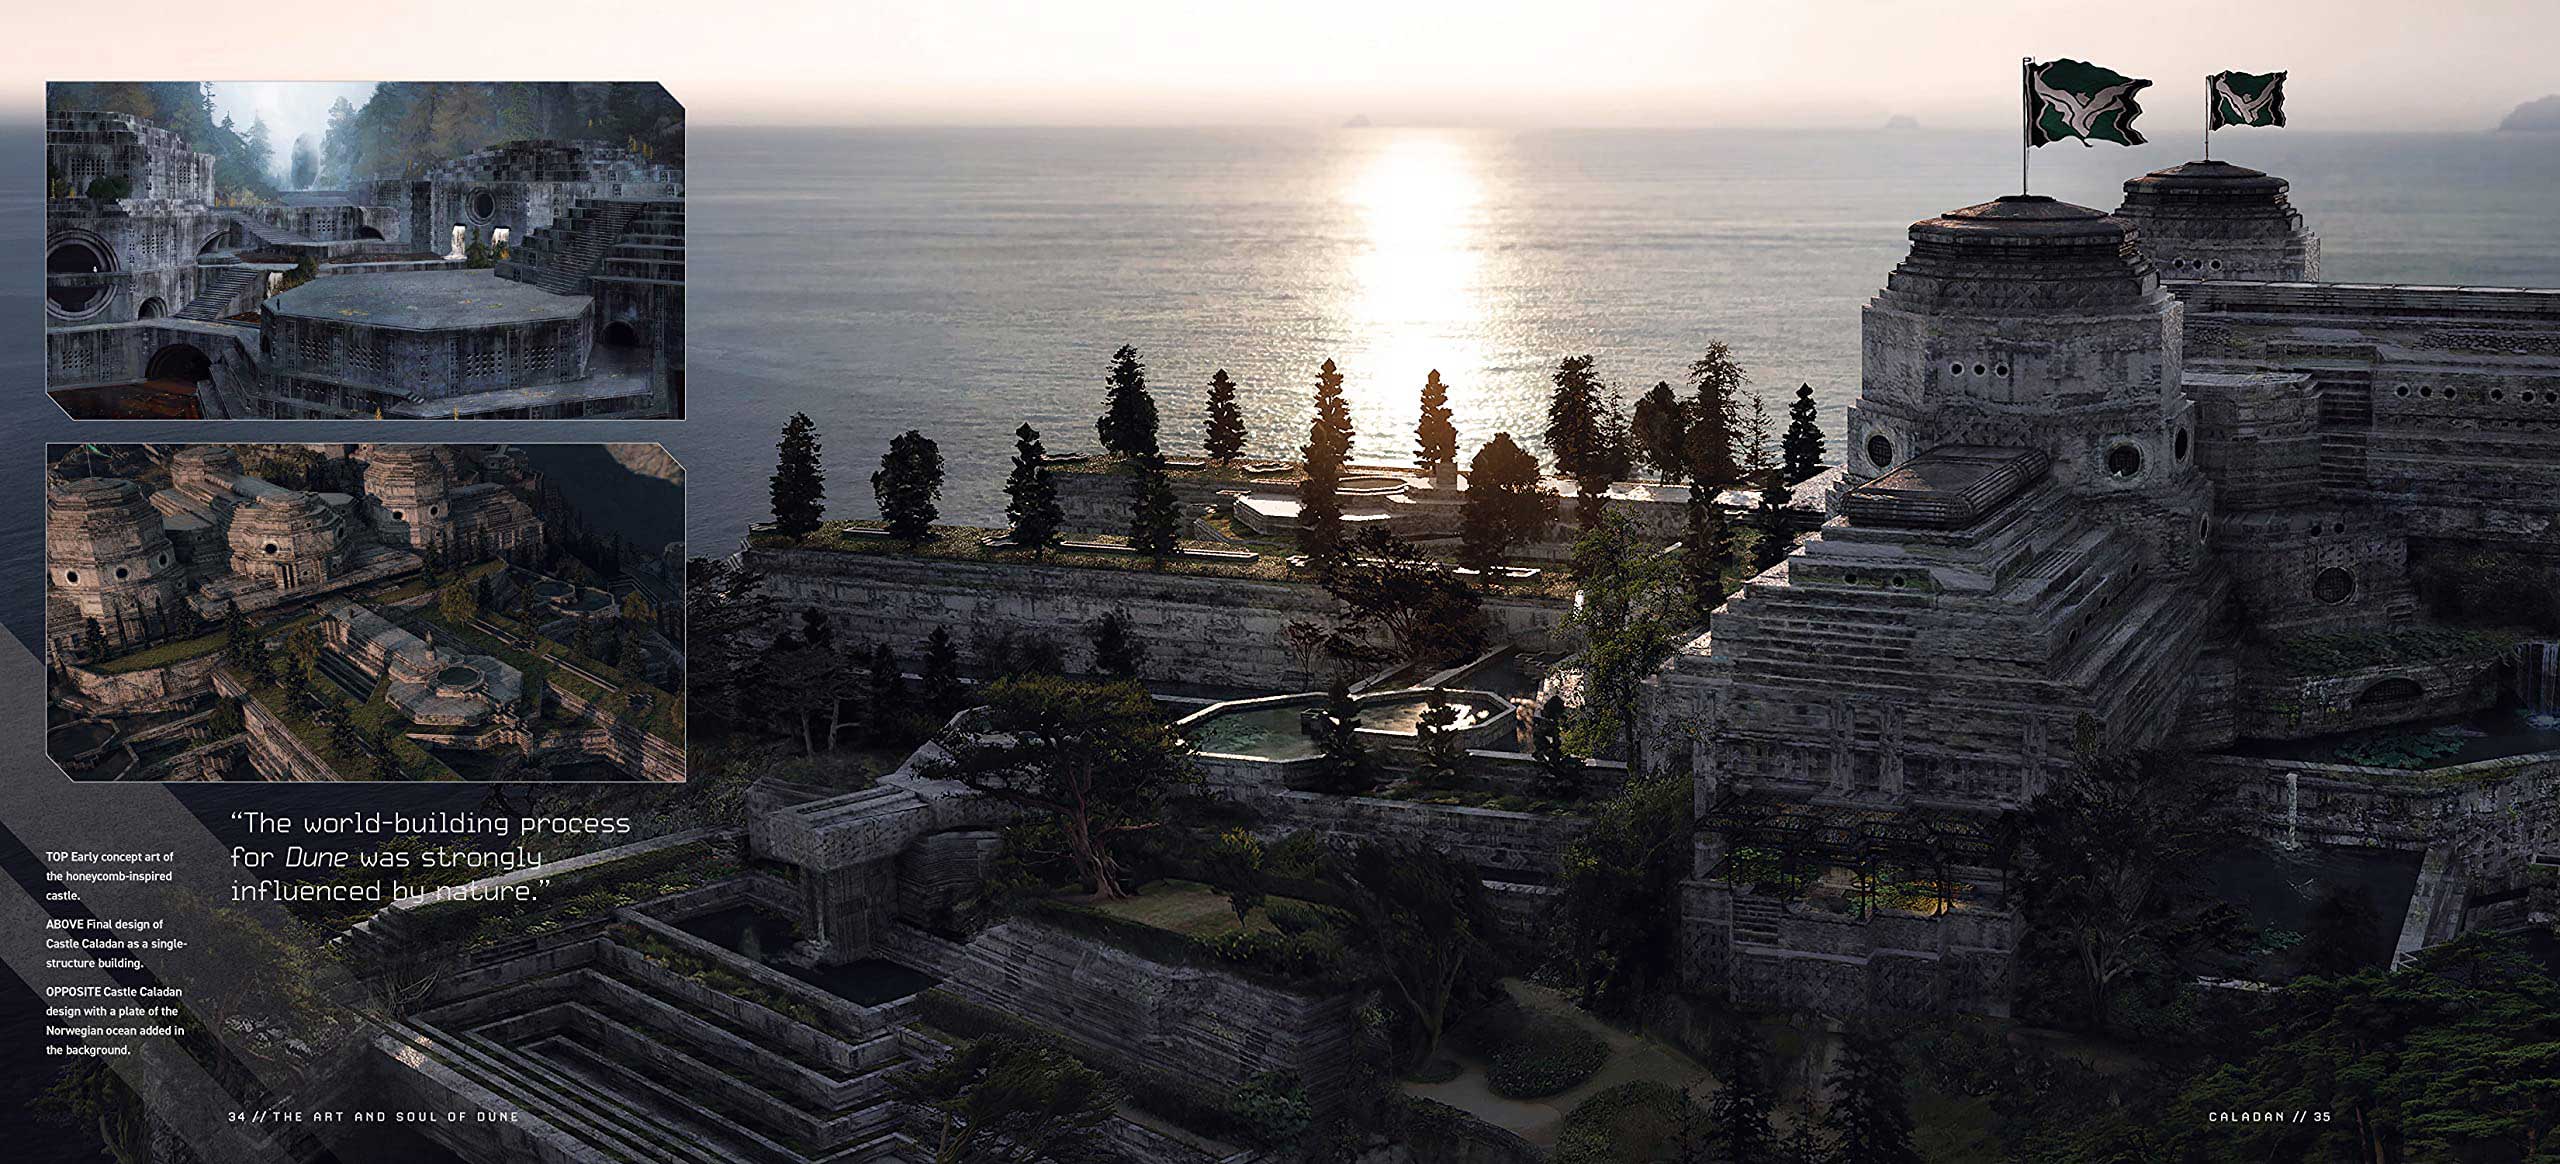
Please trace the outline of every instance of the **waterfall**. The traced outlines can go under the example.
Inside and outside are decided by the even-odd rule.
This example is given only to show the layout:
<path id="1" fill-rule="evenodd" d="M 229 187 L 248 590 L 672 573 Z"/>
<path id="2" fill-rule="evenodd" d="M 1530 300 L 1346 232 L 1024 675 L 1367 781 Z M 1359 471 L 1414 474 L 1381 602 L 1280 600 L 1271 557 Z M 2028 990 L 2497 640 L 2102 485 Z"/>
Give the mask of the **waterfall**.
<path id="1" fill-rule="evenodd" d="M 2539 724 L 2560 725 L 2560 640 L 2521 643 L 2517 647 L 2516 663 L 2517 667 L 2516 692 L 2525 712 Z"/>
<path id="2" fill-rule="evenodd" d="M 2280 846 L 2287 851 L 2301 849 L 2300 826 L 2299 776 L 2297 772 L 2289 771 L 2285 773 L 2286 803 L 2286 817 L 2285 836 Z"/>

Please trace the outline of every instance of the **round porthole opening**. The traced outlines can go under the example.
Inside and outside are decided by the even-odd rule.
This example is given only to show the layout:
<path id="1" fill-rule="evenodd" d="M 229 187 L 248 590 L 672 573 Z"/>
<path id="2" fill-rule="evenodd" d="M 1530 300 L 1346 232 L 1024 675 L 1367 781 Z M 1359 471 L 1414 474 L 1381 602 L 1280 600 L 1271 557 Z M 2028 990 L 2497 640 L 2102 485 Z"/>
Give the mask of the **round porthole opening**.
<path id="1" fill-rule="evenodd" d="M 1865 451 L 1872 466 L 1879 469 L 1889 466 L 1894 459 L 1895 451 L 1893 444 L 1887 437 L 1881 434 L 1875 434 L 1867 441 Z"/>
<path id="2" fill-rule="evenodd" d="M 2178 462 L 2184 463 L 2190 452 L 2191 443 L 2190 432 L 2182 427 L 2176 434 L 2174 445 L 2174 453 Z"/>
<path id="3" fill-rule="evenodd" d="M 2105 466 L 2109 474 L 2118 478 L 2131 478 L 2142 470 L 2142 457 L 2139 449 L 2129 443 L 2110 448 L 2105 458 Z"/>
<path id="4" fill-rule="evenodd" d="M 2355 592 L 2355 578 L 2349 571 L 2339 567 L 2330 567 L 2320 571 L 2315 577 L 2312 588 L 2313 596 L 2320 602 L 2331 605 L 2343 604 L 2352 598 Z"/>

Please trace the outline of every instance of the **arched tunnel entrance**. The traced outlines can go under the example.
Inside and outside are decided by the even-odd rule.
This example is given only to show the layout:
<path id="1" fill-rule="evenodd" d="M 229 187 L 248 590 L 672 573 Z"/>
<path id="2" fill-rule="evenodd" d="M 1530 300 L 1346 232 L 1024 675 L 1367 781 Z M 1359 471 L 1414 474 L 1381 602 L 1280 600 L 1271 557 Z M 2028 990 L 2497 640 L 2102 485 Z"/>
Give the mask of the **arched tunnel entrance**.
<path id="1" fill-rule="evenodd" d="M 151 356 L 145 367 L 145 379 L 156 384 L 182 387 L 191 390 L 201 382 L 212 378 L 211 359 L 200 349 L 187 343 L 174 343 L 162 347 Z"/>

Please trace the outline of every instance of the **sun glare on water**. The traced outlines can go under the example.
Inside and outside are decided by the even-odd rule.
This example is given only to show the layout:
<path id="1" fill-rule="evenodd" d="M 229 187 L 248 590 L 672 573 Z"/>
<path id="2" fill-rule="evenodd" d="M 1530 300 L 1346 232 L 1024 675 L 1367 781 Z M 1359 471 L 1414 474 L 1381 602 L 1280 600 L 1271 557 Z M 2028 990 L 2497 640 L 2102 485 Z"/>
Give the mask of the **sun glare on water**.
<path id="1" fill-rule="evenodd" d="M 1364 246 L 1356 253 L 1341 323 L 1349 341 L 1343 360 L 1366 451 L 1406 446 L 1418 391 L 1428 371 L 1437 368 L 1452 385 L 1452 407 L 1464 414 L 1484 386 L 1478 378 L 1490 362 L 1486 297 L 1481 286 L 1483 254 L 1479 232 L 1482 191 L 1470 142 L 1464 134 L 1385 130 L 1359 133 L 1368 156 L 1354 164 L 1347 199 L 1365 232 Z"/>

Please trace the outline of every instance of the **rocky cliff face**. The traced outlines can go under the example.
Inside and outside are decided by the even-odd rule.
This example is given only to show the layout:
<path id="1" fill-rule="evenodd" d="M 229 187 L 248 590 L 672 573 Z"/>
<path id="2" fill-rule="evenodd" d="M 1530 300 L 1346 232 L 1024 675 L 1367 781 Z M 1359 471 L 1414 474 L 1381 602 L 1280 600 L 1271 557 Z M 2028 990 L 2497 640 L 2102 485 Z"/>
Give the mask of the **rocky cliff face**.
<path id="1" fill-rule="evenodd" d="M 2554 94 L 2520 104 L 2505 117 L 2497 128 L 2502 131 L 2560 132 L 2560 94 Z"/>

